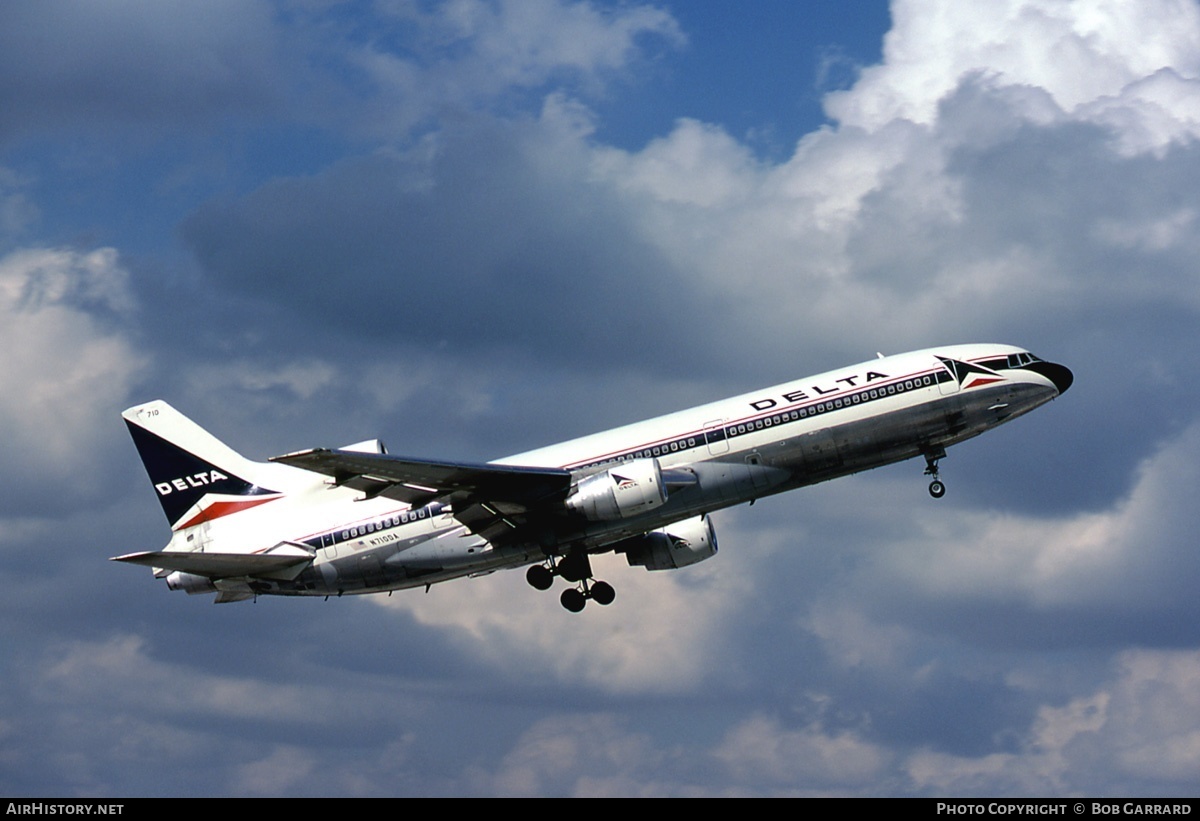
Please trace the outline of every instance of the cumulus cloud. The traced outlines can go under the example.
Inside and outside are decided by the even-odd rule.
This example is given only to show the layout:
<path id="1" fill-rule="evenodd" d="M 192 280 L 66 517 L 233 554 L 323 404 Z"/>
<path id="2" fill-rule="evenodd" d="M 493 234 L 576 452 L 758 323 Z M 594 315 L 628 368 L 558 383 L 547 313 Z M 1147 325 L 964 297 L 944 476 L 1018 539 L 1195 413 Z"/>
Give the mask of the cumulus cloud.
<path id="1" fill-rule="evenodd" d="M 4 465 L 16 491 L 23 486 L 36 491 L 43 501 L 54 498 L 46 489 L 53 484 L 87 495 L 95 490 L 87 475 L 109 451 L 101 444 L 106 438 L 101 433 L 111 422 L 147 359 L 122 325 L 135 309 L 126 274 L 113 248 L 84 252 L 60 249 L 25 249 L 0 258 L 0 342 L 9 353 L 0 364 L 0 429 L 9 445 Z M 28 512 L 31 499 L 10 492 L 5 500 Z"/>
<path id="2" fill-rule="evenodd" d="M 1101 100 L 1114 98 L 1165 68 L 1191 78 L 1200 73 L 1200 11 L 1188 0 L 1161 0 L 1136 6 L 1117 0 L 1085 2 L 1014 0 L 969 7 L 947 3 L 931 8 L 915 0 L 898 0 L 892 4 L 893 28 L 885 38 L 883 63 L 865 69 L 852 89 L 826 95 L 826 110 L 838 123 L 874 131 L 899 118 L 926 125 L 935 121 L 940 102 L 971 75 L 981 75 L 1003 86 L 1024 86 L 1045 91 L 1063 111 L 1073 112 Z"/>

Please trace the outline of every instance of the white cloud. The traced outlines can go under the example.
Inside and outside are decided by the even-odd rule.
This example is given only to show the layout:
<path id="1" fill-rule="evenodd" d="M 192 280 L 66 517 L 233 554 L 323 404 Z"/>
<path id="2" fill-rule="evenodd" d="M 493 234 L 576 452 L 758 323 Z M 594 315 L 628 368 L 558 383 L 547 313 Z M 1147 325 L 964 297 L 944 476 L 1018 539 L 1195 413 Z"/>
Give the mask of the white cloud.
<path id="1" fill-rule="evenodd" d="M 1113 677 L 1092 694 L 1075 697 L 1060 706 L 1046 705 L 1040 708 L 1018 753 L 993 753 L 975 758 L 923 751 L 911 755 L 903 765 L 915 789 L 940 794 L 976 795 L 995 794 L 1109 794 L 1115 782 L 1143 785 L 1135 790 L 1116 790 L 1123 793 L 1176 795 L 1192 793 L 1200 764 L 1200 689 L 1200 652 L 1129 650 L 1116 656 Z"/>
<path id="2" fill-rule="evenodd" d="M 385 102 L 373 101 L 365 117 L 377 119 L 376 127 L 394 137 L 406 137 L 411 127 L 456 109 L 486 108 L 514 93 L 543 86 L 554 79 L 593 93 L 603 88 L 603 78 L 625 70 L 643 54 L 648 38 L 676 47 L 686 41 L 673 17 L 663 9 L 640 5 L 600 8 L 589 2 L 560 2 L 556 0 L 453 0 L 427 12 L 408 2 L 384 5 L 383 30 L 398 22 L 406 46 L 397 49 L 394 40 L 378 37 L 352 52 L 351 61 L 367 74 Z"/>
<path id="3" fill-rule="evenodd" d="M 78 641 L 56 648 L 54 657 L 46 663 L 39 676 L 40 692 L 45 696 L 68 702 L 136 704 L 150 718 L 190 715 L 210 719 L 228 719 L 274 721 L 305 721 L 317 714 L 327 715 L 338 696 L 319 687 L 301 683 L 279 684 L 217 673 L 206 673 L 156 659 L 150 652 L 143 637 L 125 634 L 98 641 Z"/>
<path id="4" fill-rule="evenodd" d="M 1200 570 L 1195 557 L 1193 533 L 1199 526 L 1192 491 L 1200 480 L 1200 424 L 1196 424 L 1166 443 L 1140 467 L 1138 480 L 1128 496 L 1107 510 L 1041 517 L 1021 516 L 1001 511 L 961 510 L 912 520 L 914 537 L 897 546 L 888 557 L 880 556 L 879 576 L 897 579 L 935 599 L 946 597 L 963 602 L 1016 601 L 1037 611 L 1070 608 L 1101 609 L 1132 614 L 1191 608 L 1187 579 Z"/>
<path id="5" fill-rule="evenodd" d="M 608 179 L 619 188 L 644 195 L 652 202 L 669 203 L 676 206 L 693 205 L 702 208 L 745 206 L 748 198 L 758 187 L 756 163 L 750 151 L 719 128 L 688 119 L 679 121 L 669 137 L 655 140 L 635 154 L 612 149 L 599 149 L 594 165 L 597 176 Z"/>
<path id="6" fill-rule="evenodd" d="M 728 640 L 721 620 L 747 599 L 749 580 L 724 567 L 721 555 L 695 566 L 675 571 L 650 572 L 627 566 L 623 558 L 609 554 L 592 558 L 596 577 L 610 582 L 617 590 L 617 602 L 606 607 L 590 603 L 581 616 L 568 615 L 557 601 L 565 582 L 541 594 L 525 583 L 524 571 L 502 571 L 482 579 L 471 579 L 436 586 L 427 594 L 415 590 L 373 600 L 384 606 L 408 612 L 420 623 L 440 628 L 454 645 L 510 676 L 536 673 L 547 681 L 586 685 L 606 693 L 692 693 L 714 672 Z"/>
<path id="7" fill-rule="evenodd" d="M 133 305 L 126 274 L 112 248 L 84 253 L 59 249 L 25 249 L 0 258 L 0 344 L 7 353 L 0 362 L 0 431 L 9 444 L 4 465 L 11 478 L 34 483 L 49 479 L 86 487 L 85 477 L 102 451 L 96 447 L 102 431 L 111 427 L 131 385 L 147 360 L 120 324 L 131 316 Z"/>
<path id="8" fill-rule="evenodd" d="M 735 725 L 713 752 L 715 757 L 723 762 L 735 782 L 755 784 L 768 789 L 791 788 L 808 792 L 865 789 L 878 782 L 889 763 L 890 752 L 850 731 L 830 732 L 815 724 L 794 729 L 785 728 L 776 720 L 763 715 L 755 715 Z"/>
<path id="9" fill-rule="evenodd" d="M 1117 0 L 1005 0 L 988 4 L 930 3 L 919 0 L 896 0 L 892 6 L 893 27 L 885 39 L 884 63 L 866 69 L 852 89 L 827 95 L 826 109 L 839 123 L 874 130 L 899 117 L 928 125 L 936 119 L 938 104 L 968 76 L 979 73 L 1001 85 L 1032 86 L 1046 90 L 1062 109 L 1071 112 L 1103 98 L 1117 97 L 1129 86 L 1167 67 L 1189 77 L 1200 72 L 1200 9 L 1187 0 L 1161 0 L 1138 4 Z"/>
<path id="10" fill-rule="evenodd" d="M 660 745 L 651 732 L 631 728 L 621 715 L 610 712 L 583 713 L 567 712 L 534 721 L 493 769 L 483 768 L 475 775 L 479 790 L 485 794 L 512 796 L 630 797 L 697 796 L 740 792 L 735 786 L 731 791 L 722 779 L 707 770 L 712 759 L 710 750 L 682 745 Z"/>
<path id="11" fill-rule="evenodd" d="M 1200 138 L 1200 78 L 1182 76 L 1171 68 L 1162 68 L 1143 78 L 1133 81 L 1118 94 L 1099 98 L 1080 110 L 1081 118 L 1110 128 L 1118 137 L 1118 145 L 1123 153 L 1129 155 L 1150 151 L 1160 154 L 1173 143 L 1183 143 Z"/>
<path id="12" fill-rule="evenodd" d="M 490 80 L 506 88 L 541 84 L 552 71 L 568 68 L 584 73 L 623 68 L 637 51 L 637 38 L 655 35 L 676 43 L 682 42 L 683 36 L 673 18 L 663 9 L 641 5 L 612 8 L 603 11 L 588 2 L 558 2 L 554 0 L 502 0 L 498 4 L 476 0 L 456 0 L 445 7 L 443 20 L 453 31 L 453 39 L 472 41 L 475 58 L 492 73 Z M 476 87 L 484 77 L 474 77 Z"/>
<path id="13" fill-rule="evenodd" d="M 244 391 L 254 395 L 281 389 L 296 399 L 309 400 L 336 380 L 337 372 L 333 364 L 318 359 L 308 358 L 284 362 L 274 365 L 245 358 L 219 364 L 203 364 L 196 366 L 189 378 L 200 393 L 207 391 Z"/>
<path id="14" fill-rule="evenodd" d="M 243 763 L 238 767 L 231 790 L 234 794 L 268 797 L 309 793 L 315 770 L 321 765 L 314 751 L 289 745 L 276 745 L 268 755 L 260 759 Z"/>

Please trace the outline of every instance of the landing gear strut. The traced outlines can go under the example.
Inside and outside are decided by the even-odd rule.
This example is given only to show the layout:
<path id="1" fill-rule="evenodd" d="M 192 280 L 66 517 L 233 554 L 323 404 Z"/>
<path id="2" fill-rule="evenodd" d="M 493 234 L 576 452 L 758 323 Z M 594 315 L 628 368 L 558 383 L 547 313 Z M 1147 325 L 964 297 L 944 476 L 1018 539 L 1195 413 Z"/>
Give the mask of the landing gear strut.
<path id="1" fill-rule="evenodd" d="M 929 485 L 929 492 L 932 497 L 936 499 L 940 499 L 945 495 L 946 489 L 944 483 L 940 481 L 939 476 L 938 462 L 947 455 L 944 447 L 938 447 L 924 453 L 927 465 L 924 474 L 933 477 Z"/>
<path id="2" fill-rule="evenodd" d="M 593 579 L 589 556 L 583 551 L 569 553 L 558 560 L 548 559 L 546 564 L 530 566 L 526 574 L 526 579 L 531 586 L 539 590 L 546 590 L 551 587 L 555 576 L 560 576 L 567 581 L 577 585 L 563 591 L 560 597 L 560 602 L 564 608 L 571 612 L 581 612 L 589 598 L 602 606 L 610 604 L 615 600 L 615 590 L 609 583 Z"/>

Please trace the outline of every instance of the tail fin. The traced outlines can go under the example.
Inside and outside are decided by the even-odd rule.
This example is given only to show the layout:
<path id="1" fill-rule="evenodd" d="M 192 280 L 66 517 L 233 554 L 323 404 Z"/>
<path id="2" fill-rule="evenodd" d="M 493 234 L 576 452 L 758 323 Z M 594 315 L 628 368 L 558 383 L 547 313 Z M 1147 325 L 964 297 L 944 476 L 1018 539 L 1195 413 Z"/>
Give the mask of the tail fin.
<path id="1" fill-rule="evenodd" d="M 281 498 L 282 492 L 269 489 L 279 477 L 273 465 L 253 462 L 240 455 L 165 402 L 156 401 L 125 410 L 123 416 L 172 529 L 178 530 Z"/>

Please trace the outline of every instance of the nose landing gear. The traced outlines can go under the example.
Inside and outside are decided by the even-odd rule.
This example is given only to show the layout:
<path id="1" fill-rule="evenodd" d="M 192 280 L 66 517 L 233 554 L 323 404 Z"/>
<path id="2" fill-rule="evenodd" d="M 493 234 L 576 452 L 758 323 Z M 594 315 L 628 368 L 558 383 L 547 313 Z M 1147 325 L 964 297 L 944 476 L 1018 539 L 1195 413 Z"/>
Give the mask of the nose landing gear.
<path id="1" fill-rule="evenodd" d="M 947 455 L 944 448 L 939 446 L 924 453 L 927 465 L 924 474 L 932 477 L 928 490 L 931 496 L 936 499 L 940 499 L 945 495 L 946 489 L 945 485 L 939 478 L 938 462 Z"/>

